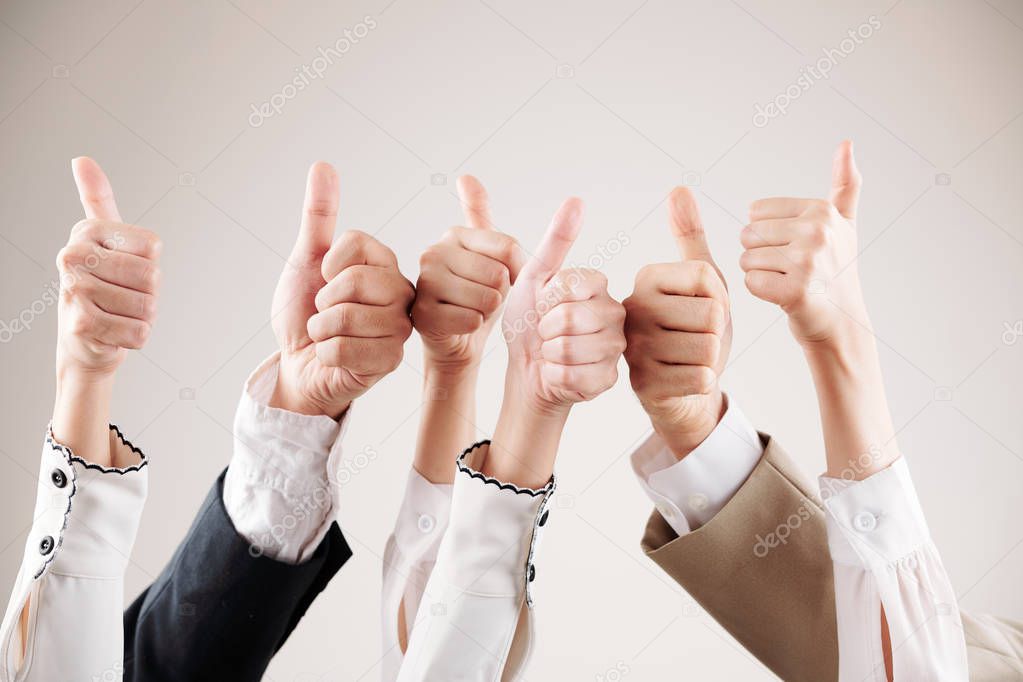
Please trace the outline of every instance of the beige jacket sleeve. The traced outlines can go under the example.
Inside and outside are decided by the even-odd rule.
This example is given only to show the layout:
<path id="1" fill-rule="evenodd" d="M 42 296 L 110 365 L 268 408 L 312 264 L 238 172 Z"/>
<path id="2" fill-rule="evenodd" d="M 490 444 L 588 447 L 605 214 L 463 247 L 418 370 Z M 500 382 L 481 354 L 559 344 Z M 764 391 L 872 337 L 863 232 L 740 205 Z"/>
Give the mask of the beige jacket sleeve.
<path id="1" fill-rule="evenodd" d="M 762 434 L 766 452 L 750 476 L 725 507 L 704 526 L 680 538 L 656 510 L 651 514 L 642 543 L 644 551 L 745 647 L 783 680 L 819 682 L 838 679 L 838 656 L 833 571 L 825 524 L 825 512 L 816 495 L 816 487 L 770 437 Z M 987 616 L 978 618 L 962 613 L 972 681 L 1023 680 L 1023 624 Z"/>

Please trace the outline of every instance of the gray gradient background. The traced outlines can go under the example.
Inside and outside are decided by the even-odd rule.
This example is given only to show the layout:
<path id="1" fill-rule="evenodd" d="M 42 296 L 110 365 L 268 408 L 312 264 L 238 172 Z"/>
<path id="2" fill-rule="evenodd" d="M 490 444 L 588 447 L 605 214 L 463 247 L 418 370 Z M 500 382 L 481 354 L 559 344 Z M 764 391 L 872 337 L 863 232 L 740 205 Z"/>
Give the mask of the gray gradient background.
<path id="1" fill-rule="evenodd" d="M 1023 366 L 1023 338 L 1003 333 L 1023 317 L 1023 88 L 1023 5 L 1017 0 L 899 0 L 809 3 L 636 0 L 620 2 L 474 0 L 277 3 L 247 0 L 0 3 L 0 273 L 0 318 L 6 322 L 31 305 L 56 276 L 53 258 L 81 214 L 67 163 L 76 154 L 94 155 L 112 178 L 124 218 L 158 230 L 166 243 L 161 317 L 146 349 L 130 358 L 121 372 L 113 418 L 151 455 L 150 495 L 126 582 L 129 599 L 147 584 L 167 561 L 214 477 L 230 460 L 232 415 L 244 376 L 275 347 L 268 323 L 271 291 L 296 232 L 306 169 L 317 158 L 335 163 L 343 177 L 341 227 L 371 231 L 395 250 L 407 277 L 416 279 L 418 254 L 460 218 L 453 178 L 472 171 L 491 189 L 497 224 L 527 245 L 535 244 L 560 200 L 573 193 L 587 201 L 587 222 L 571 259 L 580 264 L 623 230 L 631 243 L 603 266 L 616 297 L 625 297 L 640 266 L 675 257 L 663 199 L 674 184 L 694 185 L 715 252 L 733 290 L 735 342 L 724 385 L 760 429 L 773 433 L 813 476 L 824 467 L 819 422 L 808 372 L 778 310 L 751 297 L 741 283 L 738 236 L 750 200 L 775 194 L 826 195 L 832 150 L 843 136 L 855 139 L 865 185 L 861 208 L 861 272 L 881 350 L 894 417 L 934 534 L 964 608 L 1023 618 L 1021 497 L 1023 429 L 1018 398 Z M 540 642 L 528 678 L 591 680 L 622 663 L 629 680 L 773 678 L 639 552 L 638 543 L 650 507 L 632 478 L 626 455 L 649 427 L 629 388 L 623 362 L 622 380 L 608 395 L 573 410 L 560 458 L 560 492 L 538 571 Z M 380 455 L 347 486 L 340 514 L 355 556 L 321 596 L 267 673 L 274 680 L 373 680 L 378 672 L 380 557 L 403 491 L 420 409 L 421 345 L 413 336 L 403 365 L 358 403 L 347 443 L 349 455 L 372 446 Z M 39 445 L 51 407 L 56 310 L 50 307 L 0 350 L 3 391 L 0 397 L 0 587 L 12 585 L 30 522 Z M 249 126 L 249 113 L 368 14 L 378 26 L 262 127 Z M 873 14 L 882 27 L 764 128 L 752 125 L 753 105 L 769 101 Z M 494 428 L 506 355 L 496 334 L 482 374 L 478 433 Z"/>

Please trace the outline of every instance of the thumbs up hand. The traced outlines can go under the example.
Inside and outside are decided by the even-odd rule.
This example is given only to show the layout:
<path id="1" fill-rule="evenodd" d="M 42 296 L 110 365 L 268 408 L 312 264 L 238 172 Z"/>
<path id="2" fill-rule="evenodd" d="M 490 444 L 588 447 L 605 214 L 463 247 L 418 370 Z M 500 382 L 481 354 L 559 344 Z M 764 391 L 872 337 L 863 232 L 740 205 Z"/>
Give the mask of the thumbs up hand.
<path id="1" fill-rule="evenodd" d="M 73 159 L 72 169 L 86 217 L 73 227 L 69 241 L 56 257 L 62 285 L 59 305 L 57 376 L 72 375 L 93 380 L 110 378 L 125 358 L 126 349 L 141 349 L 148 339 L 156 314 L 156 297 L 160 276 L 158 261 L 162 247 L 159 238 L 148 230 L 121 222 L 109 181 L 97 162 L 85 157 Z"/>
<path id="2" fill-rule="evenodd" d="M 831 199 L 768 198 L 754 202 L 750 209 L 750 223 L 741 232 L 741 241 L 746 250 L 739 261 L 746 274 L 746 285 L 754 296 L 779 305 L 787 313 L 790 327 L 795 337 L 805 349 L 835 343 L 846 329 L 856 334 L 869 326 L 855 262 L 858 252 L 855 221 L 861 178 L 854 161 L 851 141 L 844 141 L 837 149 L 833 160 Z"/>
<path id="3" fill-rule="evenodd" d="M 637 274 L 633 294 L 624 301 L 627 314 L 625 326 L 628 344 L 625 356 L 630 368 L 631 383 L 654 428 L 678 457 L 682 458 L 703 441 L 718 424 L 725 404 L 717 381 L 728 359 L 732 335 L 729 298 L 726 285 L 711 256 L 695 200 L 687 188 L 677 187 L 670 196 L 671 225 L 682 261 L 647 265 Z"/>
<path id="4" fill-rule="evenodd" d="M 608 295 L 606 278 L 598 271 L 578 268 L 562 270 L 563 264 L 582 227 L 582 201 L 572 197 L 559 208 L 538 247 L 522 268 L 509 293 L 502 328 L 508 347 L 508 364 L 502 408 L 482 470 L 484 474 L 517 485 L 538 488 L 547 483 L 552 474 L 561 434 L 572 405 L 595 397 L 617 383 L 617 364 L 625 347 L 623 306 Z"/>
<path id="5" fill-rule="evenodd" d="M 458 190 L 468 227 L 451 227 L 439 242 L 428 248 L 420 258 L 420 272 L 412 314 L 414 325 L 422 337 L 428 369 L 451 375 L 466 371 L 479 364 L 487 338 L 497 318 L 497 312 L 522 266 L 522 251 L 515 239 L 494 229 L 490 216 L 488 197 L 482 185 L 473 176 L 462 176 L 458 182 Z"/>
<path id="6" fill-rule="evenodd" d="M 339 201 L 337 174 L 329 164 L 317 163 L 309 171 L 302 222 L 296 242 L 275 291 L 272 308 L 272 326 L 281 350 L 280 369 L 270 405 L 295 412 L 339 418 L 354 398 L 362 394 L 399 365 L 403 356 L 403 345 L 412 332 L 408 311 L 415 292 L 410 282 L 401 275 L 393 252 L 368 234 L 349 230 L 332 244 Z"/>
<path id="7" fill-rule="evenodd" d="M 580 268 L 559 271 L 582 226 L 582 202 L 574 198 L 566 201 L 556 214 L 535 253 L 524 265 L 509 295 L 503 328 L 509 351 L 508 377 L 522 393 L 518 396 L 541 411 L 566 412 L 574 403 L 592 399 L 612 386 L 617 380 L 617 362 L 625 347 L 623 330 L 624 308 L 608 294 L 606 277 L 598 271 Z"/>

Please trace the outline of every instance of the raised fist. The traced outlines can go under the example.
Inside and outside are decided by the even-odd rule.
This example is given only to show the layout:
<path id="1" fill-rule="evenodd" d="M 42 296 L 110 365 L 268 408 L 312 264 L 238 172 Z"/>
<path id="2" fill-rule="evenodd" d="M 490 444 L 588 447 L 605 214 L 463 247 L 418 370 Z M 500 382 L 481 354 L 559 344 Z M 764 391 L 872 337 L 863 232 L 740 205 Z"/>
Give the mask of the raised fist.
<path id="1" fill-rule="evenodd" d="M 723 410 L 723 397 L 717 381 L 728 359 L 732 334 L 729 298 L 726 285 L 711 256 L 695 200 L 688 189 L 679 186 L 670 195 L 670 223 L 681 257 L 681 261 L 644 266 L 637 275 L 633 293 L 623 302 L 627 311 L 626 330 L 628 345 L 625 356 L 629 365 L 631 384 L 654 427 L 678 456 L 682 457 L 707 437 L 719 421 Z"/>
<path id="2" fill-rule="evenodd" d="M 420 259 L 420 272 L 412 314 L 413 321 L 423 340 L 426 363 L 441 371 L 459 372 L 478 365 L 482 357 L 483 349 L 504 299 L 522 266 L 523 254 L 515 239 L 493 228 L 486 191 L 473 176 L 462 176 L 457 183 L 468 227 L 451 227 L 439 242 L 425 250 Z"/>
<path id="3" fill-rule="evenodd" d="M 606 278 L 595 270 L 575 269 L 559 271 L 582 226 L 582 202 L 574 198 L 566 201 L 557 212 L 535 253 L 522 268 L 510 293 L 504 318 L 503 330 L 509 349 L 508 386 L 518 391 L 518 397 L 539 411 L 566 412 L 574 403 L 591 399 L 613 386 L 617 379 L 617 362 L 626 346 L 623 328 L 625 313 L 623 306 L 608 295 Z"/>
<path id="4" fill-rule="evenodd" d="M 108 178 L 96 162 L 86 157 L 73 159 L 72 169 L 86 217 L 72 228 L 70 239 L 57 255 L 61 286 L 58 317 L 57 371 L 59 375 L 74 374 L 97 378 L 111 377 L 124 358 L 126 349 L 141 349 L 148 340 L 156 314 L 157 293 L 160 277 L 158 262 L 162 247 L 159 237 L 148 230 L 121 222 Z"/>
<path id="5" fill-rule="evenodd" d="M 753 295 L 779 306 L 787 313 L 791 332 L 804 348 L 835 342 L 847 332 L 857 335 L 870 328 L 855 262 L 858 253 L 855 217 L 862 179 L 854 161 L 851 142 L 844 141 L 833 156 L 831 199 L 768 198 L 755 201 L 750 208 L 750 224 L 741 232 L 741 241 L 746 250 L 739 263 L 746 273 L 746 285 Z"/>
<path id="6" fill-rule="evenodd" d="M 401 274 L 393 252 L 368 234 L 348 230 L 332 245 L 339 200 L 338 179 L 333 167 L 323 162 L 313 165 L 308 176 L 303 217 L 298 238 L 276 288 L 272 308 L 272 325 L 281 350 L 280 372 L 270 405 L 305 414 L 324 414 L 337 419 L 355 399 L 400 364 L 403 356 L 403 345 L 413 330 L 408 312 L 414 296 L 412 284 Z"/>

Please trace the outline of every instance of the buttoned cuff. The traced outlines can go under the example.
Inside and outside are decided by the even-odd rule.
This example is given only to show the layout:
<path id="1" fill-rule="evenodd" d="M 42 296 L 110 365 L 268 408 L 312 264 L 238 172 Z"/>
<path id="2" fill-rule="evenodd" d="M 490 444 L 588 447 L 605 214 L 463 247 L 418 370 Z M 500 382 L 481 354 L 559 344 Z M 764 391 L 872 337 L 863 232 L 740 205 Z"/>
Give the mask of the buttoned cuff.
<path id="1" fill-rule="evenodd" d="M 143 453 L 126 440 L 116 426 L 111 425 L 109 433 L 111 452 L 116 454 L 114 460 L 134 463 L 125 468 L 105 467 L 88 462 L 54 439 L 48 427 L 42 454 L 33 527 L 27 541 L 23 564 L 37 580 L 49 570 L 92 578 L 111 578 L 123 576 L 134 543 L 147 492 L 148 461 Z"/>
<path id="2" fill-rule="evenodd" d="M 19 633 L 18 621 L 29 595 L 51 575 L 66 580 L 62 585 L 74 584 L 77 591 L 72 591 L 70 607 L 86 605 L 100 610 L 108 604 L 88 600 L 96 585 L 120 585 L 134 544 L 148 488 L 148 461 L 143 453 L 132 445 L 112 424 L 109 433 L 111 451 L 116 461 L 133 462 L 125 468 L 105 467 L 89 462 L 55 439 L 48 427 L 42 451 L 33 524 L 27 538 L 20 570 L 0 631 L 0 680 L 19 668 L 22 644 Z M 30 624 L 60 619 L 52 610 L 61 606 L 34 604 Z M 101 632 L 96 636 L 119 639 L 120 632 Z M 55 645 L 44 633 L 40 647 Z M 78 614 L 82 619 L 102 618 L 102 614 Z"/>
<path id="3" fill-rule="evenodd" d="M 255 370 L 245 384 L 234 421 L 234 452 L 224 483 L 224 505 L 238 533 L 251 543 L 251 553 L 292 564 L 301 563 L 312 555 L 326 534 L 333 520 L 336 501 L 332 486 L 331 467 L 337 468 L 333 482 L 340 484 L 345 471 L 334 464 L 341 462 L 341 445 L 352 408 L 348 409 L 340 422 L 326 416 L 305 415 L 269 406 L 279 371 L 279 354 L 274 354 Z"/>
<path id="4" fill-rule="evenodd" d="M 822 500 L 828 513 L 826 522 L 829 546 L 833 562 L 869 568 L 890 565 L 912 554 L 931 541 L 924 514 L 911 479 L 908 466 L 904 458 L 900 458 L 887 468 L 861 481 L 851 481 L 820 476 Z"/>
<path id="5" fill-rule="evenodd" d="M 630 457 L 633 470 L 642 488 L 665 520 L 680 537 L 708 523 L 731 499 L 753 471 L 763 455 L 764 447 L 756 431 L 740 409 L 732 401 L 728 401 L 723 418 L 706 439 L 680 461 L 658 434 L 652 434 Z"/>
<path id="6" fill-rule="evenodd" d="M 549 502 L 556 486 L 554 477 L 540 489 L 524 488 L 486 476 L 479 470 L 489 451 L 489 440 L 479 442 L 464 452 L 457 460 L 457 473 L 453 490 L 448 548 L 454 555 L 451 566 L 457 566 L 457 574 L 449 577 L 459 586 L 480 595 L 493 596 L 519 597 L 524 593 L 528 607 L 533 605 L 532 584 L 538 574 L 535 564 L 544 529 L 549 516 Z"/>

